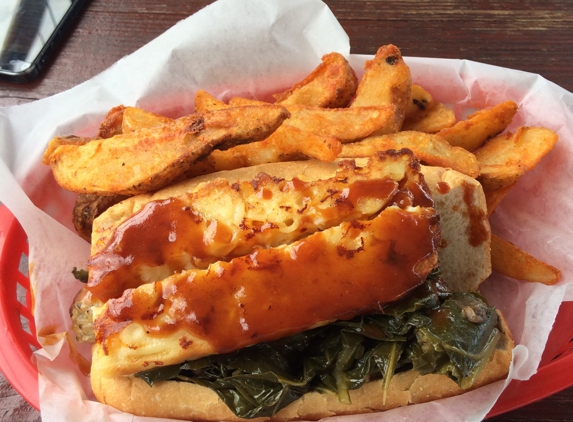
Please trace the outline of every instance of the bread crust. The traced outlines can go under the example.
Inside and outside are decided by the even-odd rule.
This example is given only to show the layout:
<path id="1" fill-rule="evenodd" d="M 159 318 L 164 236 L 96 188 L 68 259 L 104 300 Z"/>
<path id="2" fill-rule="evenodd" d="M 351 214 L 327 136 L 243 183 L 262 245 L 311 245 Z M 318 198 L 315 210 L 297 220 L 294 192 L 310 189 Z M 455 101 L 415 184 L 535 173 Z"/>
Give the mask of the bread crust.
<path id="1" fill-rule="evenodd" d="M 502 335 L 497 347 L 471 389 L 463 390 L 447 376 L 435 374 L 420 375 L 417 371 L 411 370 L 394 374 L 384 403 L 383 398 L 382 380 L 365 383 L 360 389 L 350 391 L 351 404 L 341 403 L 335 395 L 314 392 L 308 393 L 280 411 L 271 418 L 258 418 L 250 420 L 258 422 L 267 420 L 286 421 L 301 419 L 316 420 L 329 416 L 378 412 L 409 405 L 423 403 L 443 398 L 452 397 L 505 378 L 508 373 L 514 345 L 513 338 L 500 311 L 498 328 Z M 98 400 L 125 412 L 144 416 L 199 421 L 246 421 L 236 416 L 211 389 L 194 384 L 172 381 L 159 382 L 150 387 L 141 379 L 129 376 L 104 377 L 96 371 L 92 371 L 91 376 L 93 390 Z"/>

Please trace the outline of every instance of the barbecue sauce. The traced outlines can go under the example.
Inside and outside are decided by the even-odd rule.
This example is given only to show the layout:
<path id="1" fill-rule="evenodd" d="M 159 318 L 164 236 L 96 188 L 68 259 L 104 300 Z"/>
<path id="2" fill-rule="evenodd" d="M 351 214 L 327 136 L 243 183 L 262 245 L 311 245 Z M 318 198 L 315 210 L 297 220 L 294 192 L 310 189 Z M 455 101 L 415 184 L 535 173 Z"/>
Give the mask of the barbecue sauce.
<path id="1" fill-rule="evenodd" d="M 313 235 L 287 246 L 273 249 L 256 249 L 249 255 L 218 263 L 205 270 L 192 270 L 175 275 L 146 289 L 129 290 L 120 298 L 110 300 L 107 309 L 96 321 L 97 342 L 102 344 L 106 354 L 118 344 L 112 340 L 126 324 L 138 323 L 152 336 L 162 337 L 171 335 L 182 329 L 208 342 L 216 353 L 224 353 L 239 349 L 250 344 L 277 339 L 309 328 L 318 323 L 334 319 L 349 319 L 357 315 L 381 310 L 385 304 L 397 300 L 422 283 L 437 261 L 437 247 L 439 243 L 438 217 L 433 209 L 422 209 L 418 212 L 409 212 L 390 206 L 372 220 L 346 222 L 337 227 Z M 180 344 L 189 344 L 186 337 Z"/>
<path id="2" fill-rule="evenodd" d="M 105 248 L 90 259 L 88 288 L 94 296 L 103 301 L 120 296 L 127 288 L 134 288 L 148 281 L 152 282 L 191 268 L 205 269 L 211 264 L 220 260 L 227 261 L 235 257 L 247 254 L 260 247 L 275 247 L 285 237 L 279 234 L 281 227 L 272 221 L 243 221 L 236 226 L 212 219 L 206 219 L 193 208 L 193 195 L 186 199 L 181 197 L 148 202 L 141 210 L 118 227 Z M 372 215 L 364 215 L 361 210 L 361 201 L 378 201 L 379 205 L 374 212 L 379 212 L 386 204 L 400 201 L 401 208 L 418 203 L 427 205 L 427 197 L 424 191 L 416 186 L 399 187 L 397 182 L 389 178 L 384 179 L 356 180 L 350 183 L 333 183 L 334 188 L 327 191 L 326 197 L 306 202 L 297 210 L 303 231 L 289 234 L 288 242 L 319 230 L 326 229 L 350 218 L 368 218 Z M 313 183 L 306 183 L 298 179 L 279 181 L 275 193 L 270 189 L 276 181 L 266 174 L 259 174 L 254 181 L 227 187 L 238 191 L 249 188 L 258 200 L 271 201 L 275 196 L 284 194 L 286 199 L 274 198 L 281 203 L 288 203 L 288 192 L 297 192 L 301 198 L 313 198 Z M 238 205 L 248 207 L 250 203 L 246 201 Z M 153 278 L 145 280 L 146 273 Z M 317 226 L 314 220 L 322 222 Z"/>

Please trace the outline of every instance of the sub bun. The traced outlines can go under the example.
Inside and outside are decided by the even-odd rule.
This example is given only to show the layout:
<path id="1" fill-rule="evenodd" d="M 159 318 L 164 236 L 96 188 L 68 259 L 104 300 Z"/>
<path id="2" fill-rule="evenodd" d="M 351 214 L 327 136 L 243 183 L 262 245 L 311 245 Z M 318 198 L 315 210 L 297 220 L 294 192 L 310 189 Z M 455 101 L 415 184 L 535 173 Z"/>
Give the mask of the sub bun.
<path id="1" fill-rule="evenodd" d="M 477 181 L 453 170 L 420 166 L 409 150 L 383 152 L 366 159 L 345 159 L 332 163 L 313 161 L 267 164 L 203 176 L 168 187 L 153 194 L 131 197 L 108 209 L 93 222 L 90 279 L 81 303 L 91 303 L 95 327 L 91 380 L 97 400 L 130 413 L 187 420 L 314 419 L 335 415 L 374 412 L 455 395 L 506 377 L 514 343 L 501 315 L 488 306 L 478 294 L 454 293 L 475 291 L 491 271 L 490 234 L 483 192 Z M 333 323 L 348 323 L 393 312 L 422 290 L 455 308 L 465 324 L 490 325 L 479 350 L 488 356 L 469 366 L 468 373 L 434 362 L 443 374 L 434 374 L 410 361 L 395 373 L 381 379 L 369 375 L 349 392 L 347 398 L 310 389 L 271 410 L 239 412 L 211 388 L 174 377 L 149 385 L 140 374 L 249 350 L 316 330 L 329 330 Z M 419 334 L 431 328 L 438 308 L 428 308 L 424 323 L 415 330 L 423 350 L 432 334 Z M 392 343 L 403 356 L 417 356 L 426 352 L 406 343 Z M 181 210 L 189 214 L 191 223 L 181 223 Z M 133 240 L 144 236 L 148 241 L 133 248 Z M 155 235 L 160 237 L 153 248 L 145 249 Z"/>

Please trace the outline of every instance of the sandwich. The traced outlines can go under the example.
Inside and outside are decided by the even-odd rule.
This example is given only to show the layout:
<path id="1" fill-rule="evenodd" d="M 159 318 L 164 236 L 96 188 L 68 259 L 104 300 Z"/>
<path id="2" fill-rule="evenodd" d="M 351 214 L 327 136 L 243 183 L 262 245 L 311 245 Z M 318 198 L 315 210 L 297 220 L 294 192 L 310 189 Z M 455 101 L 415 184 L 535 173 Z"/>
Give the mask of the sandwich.
<path id="1" fill-rule="evenodd" d="M 188 420 L 316 420 L 327 416 L 375 412 L 456 395 L 506 377 L 514 341 L 501 313 L 487 304 L 478 291 L 479 284 L 491 273 L 490 232 L 482 186 L 474 179 L 450 169 L 421 166 L 408 149 L 379 152 L 367 158 L 274 163 L 209 174 L 175 184 L 153 193 L 133 196 L 110 207 L 94 220 L 87 282 L 70 309 L 78 339 L 93 342 L 91 381 L 96 398 L 101 402 L 132 414 Z"/>

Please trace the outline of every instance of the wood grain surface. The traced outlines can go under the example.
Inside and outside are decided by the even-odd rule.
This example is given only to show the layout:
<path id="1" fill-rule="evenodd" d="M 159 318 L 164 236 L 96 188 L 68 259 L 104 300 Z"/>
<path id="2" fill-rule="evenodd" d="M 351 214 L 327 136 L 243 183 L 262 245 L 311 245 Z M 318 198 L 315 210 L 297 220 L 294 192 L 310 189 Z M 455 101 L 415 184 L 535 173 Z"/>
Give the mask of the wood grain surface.
<path id="1" fill-rule="evenodd" d="M 373 54 L 380 45 L 392 43 L 400 47 L 404 56 L 436 57 L 466 59 L 535 73 L 573 92 L 573 0 L 509 0 L 503 1 L 421 0 L 388 1 L 326 0 L 328 5 L 350 37 L 351 53 Z M 159 2 L 155 0 L 92 0 L 61 45 L 43 73 L 36 81 L 20 85 L 0 82 L 0 107 L 25 103 L 56 94 L 89 79 L 142 46 L 181 20 L 207 5 L 212 1 L 174 0 Z M 489 419 L 493 421 L 573 421 L 573 387 L 555 395 L 517 410 Z M 39 413 L 22 400 L 0 374 L 0 421 L 36 422 L 41 420 Z"/>

